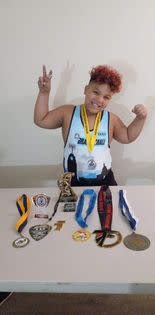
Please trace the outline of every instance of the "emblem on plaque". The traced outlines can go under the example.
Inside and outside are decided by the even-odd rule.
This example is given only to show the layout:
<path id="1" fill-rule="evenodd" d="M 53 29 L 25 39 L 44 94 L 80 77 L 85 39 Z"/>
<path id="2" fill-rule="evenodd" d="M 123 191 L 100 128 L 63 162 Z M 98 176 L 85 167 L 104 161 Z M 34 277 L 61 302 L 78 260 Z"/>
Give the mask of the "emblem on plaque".
<path id="1" fill-rule="evenodd" d="M 60 199 L 59 201 L 61 202 L 76 201 L 77 201 L 78 197 L 77 196 L 71 187 L 71 180 L 74 175 L 74 173 L 70 172 L 64 172 L 66 173 L 62 174 L 58 180 L 58 186 L 61 192 Z"/>

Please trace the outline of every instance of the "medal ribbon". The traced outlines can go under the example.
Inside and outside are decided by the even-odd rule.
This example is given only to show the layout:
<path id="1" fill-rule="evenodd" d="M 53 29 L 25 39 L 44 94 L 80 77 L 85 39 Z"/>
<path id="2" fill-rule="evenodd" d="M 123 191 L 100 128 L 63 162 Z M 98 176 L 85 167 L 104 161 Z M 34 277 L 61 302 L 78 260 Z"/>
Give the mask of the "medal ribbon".
<path id="1" fill-rule="evenodd" d="M 16 203 L 19 213 L 21 217 L 16 224 L 16 231 L 20 233 L 21 233 L 23 229 L 26 225 L 27 224 L 27 220 L 30 210 L 30 200 L 24 193 L 23 195 L 18 198 L 17 197 Z"/>
<path id="2" fill-rule="evenodd" d="M 106 230 L 111 230 L 112 218 L 113 211 L 112 202 L 112 197 L 111 192 L 109 188 L 110 187 L 105 186 L 101 186 L 98 196 L 98 212 L 101 225 L 101 229 Z"/>
<path id="3" fill-rule="evenodd" d="M 136 230 L 137 226 L 138 220 L 134 215 L 132 209 L 127 200 L 126 195 L 126 191 L 124 190 L 119 190 L 119 208 L 120 208 L 123 215 L 124 216 L 125 216 L 128 221 L 130 226 L 132 230 Z"/>
<path id="4" fill-rule="evenodd" d="M 89 227 L 88 226 L 86 222 L 87 219 L 92 212 L 94 208 L 96 200 L 97 194 L 96 196 L 96 192 L 92 189 L 85 189 L 81 195 L 78 202 L 76 211 L 75 216 L 75 218 L 78 224 L 83 228 Z M 87 209 L 85 218 L 83 220 L 82 216 L 82 212 L 84 205 L 84 200 L 86 195 L 90 196 L 89 205 Z"/>
<path id="5" fill-rule="evenodd" d="M 122 235 L 117 231 L 111 230 L 112 218 L 113 213 L 112 196 L 109 186 L 104 185 L 103 186 L 102 185 L 98 194 L 98 212 L 101 226 L 101 230 L 94 230 L 96 231 L 92 232 L 96 234 L 96 242 L 98 246 L 108 248 L 112 247 L 120 243 L 122 239 Z M 106 238 L 114 238 L 112 237 L 116 237 L 113 243 L 108 244 L 104 244 Z"/>
<path id="6" fill-rule="evenodd" d="M 89 152 L 92 152 L 96 141 L 97 133 L 98 135 L 98 130 L 101 118 L 101 112 L 98 113 L 95 120 L 94 128 L 92 136 L 90 136 L 89 124 L 87 115 L 86 110 L 85 104 L 83 104 L 82 107 L 82 120 L 84 127 L 84 129 L 86 137 L 86 141 Z"/>

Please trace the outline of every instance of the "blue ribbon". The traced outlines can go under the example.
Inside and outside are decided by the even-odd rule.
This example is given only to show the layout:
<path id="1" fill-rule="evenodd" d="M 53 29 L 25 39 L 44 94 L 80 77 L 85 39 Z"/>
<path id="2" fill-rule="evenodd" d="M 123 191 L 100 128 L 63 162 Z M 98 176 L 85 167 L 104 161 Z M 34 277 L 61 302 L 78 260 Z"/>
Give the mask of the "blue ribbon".
<path id="1" fill-rule="evenodd" d="M 92 189 L 85 189 L 81 195 L 79 199 L 78 204 L 76 209 L 75 218 L 78 224 L 83 228 L 89 227 L 88 226 L 86 222 L 86 221 L 88 217 L 92 212 L 95 205 L 96 199 L 97 196 L 95 191 Z M 82 216 L 82 212 L 84 204 L 84 200 L 86 195 L 90 196 L 89 206 L 88 207 L 86 212 L 86 216 L 83 220 Z"/>
<path id="2" fill-rule="evenodd" d="M 129 223 L 130 227 L 134 230 L 136 230 L 136 226 L 137 226 L 138 219 L 134 217 L 134 215 L 132 213 L 131 208 L 128 203 L 124 195 L 125 195 L 125 192 L 123 190 L 119 190 L 119 208 L 120 208 L 123 215 L 124 216 L 126 217 Z"/>

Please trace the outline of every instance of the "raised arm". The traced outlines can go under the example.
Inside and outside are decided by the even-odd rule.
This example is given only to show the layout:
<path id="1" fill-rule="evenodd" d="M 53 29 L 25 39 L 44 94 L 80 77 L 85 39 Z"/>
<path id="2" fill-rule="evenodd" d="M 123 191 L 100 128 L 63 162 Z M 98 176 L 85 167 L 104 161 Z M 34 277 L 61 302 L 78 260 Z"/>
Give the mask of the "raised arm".
<path id="1" fill-rule="evenodd" d="M 53 129 L 58 128 L 62 126 L 63 118 L 64 108 L 65 107 L 61 106 L 53 110 L 49 111 L 49 97 L 51 88 L 51 84 L 52 72 L 51 70 L 48 75 L 45 66 L 43 66 L 43 72 L 41 78 L 40 76 L 38 81 L 39 91 L 35 105 L 34 114 L 34 123 L 40 127 L 49 129 Z"/>
<path id="2" fill-rule="evenodd" d="M 136 116 L 129 126 L 127 128 L 124 124 L 120 119 L 118 116 L 112 114 L 112 116 L 113 134 L 114 139 L 121 143 L 127 144 L 132 142 L 137 139 L 137 138 L 142 130 L 147 116 L 147 111 L 145 106 L 140 104 L 139 104 L 135 106 L 132 111 Z"/>

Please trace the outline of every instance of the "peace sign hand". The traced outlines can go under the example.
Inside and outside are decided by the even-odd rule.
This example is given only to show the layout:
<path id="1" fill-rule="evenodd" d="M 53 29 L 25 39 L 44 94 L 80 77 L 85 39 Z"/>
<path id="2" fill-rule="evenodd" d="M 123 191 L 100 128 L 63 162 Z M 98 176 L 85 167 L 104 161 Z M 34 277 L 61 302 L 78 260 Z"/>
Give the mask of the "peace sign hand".
<path id="1" fill-rule="evenodd" d="M 40 92 L 44 94 L 49 93 L 50 93 L 51 87 L 52 69 L 51 71 L 50 69 L 48 76 L 46 71 L 46 67 L 47 66 L 43 65 L 43 74 L 40 78 L 39 76 L 38 83 L 38 85 Z"/>

